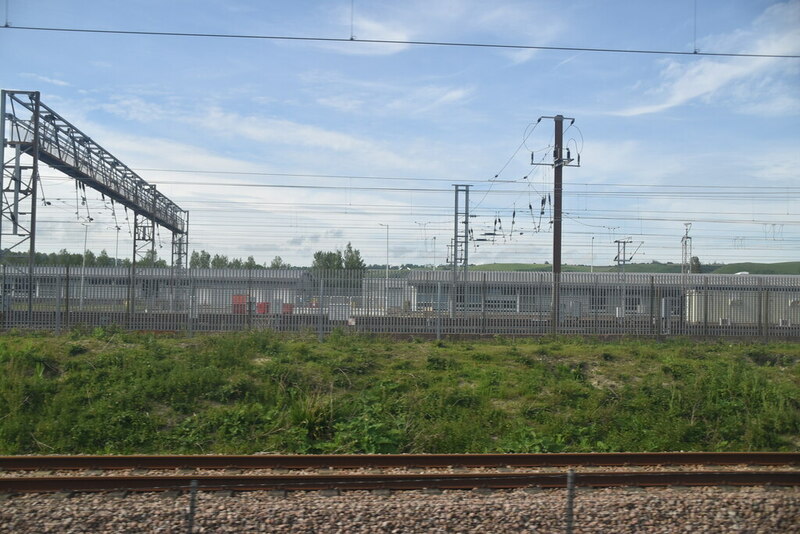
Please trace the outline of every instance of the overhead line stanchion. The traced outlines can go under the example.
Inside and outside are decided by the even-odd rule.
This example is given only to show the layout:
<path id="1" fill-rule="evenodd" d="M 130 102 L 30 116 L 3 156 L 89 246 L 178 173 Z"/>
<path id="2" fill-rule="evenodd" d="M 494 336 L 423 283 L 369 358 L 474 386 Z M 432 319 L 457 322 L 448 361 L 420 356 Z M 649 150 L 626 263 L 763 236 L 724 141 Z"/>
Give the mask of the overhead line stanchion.
<path id="1" fill-rule="evenodd" d="M 462 184 L 453 184 L 455 193 L 454 202 L 454 232 L 452 254 L 452 279 L 451 302 L 451 319 L 456 316 L 457 310 L 459 274 L 459 263 L 463 264 L 462 299 L 463 306 L 462 313 L 465 318 L 467 310 L 466 287 L 468 280 L 468 253 L 469 231 L 469 189 L 472 185 Z M 460 210 L 459 195 L 464 194 L 463 208 Z M 463 228 L 459 220 L 460 215 L 464 217 Z"/>
<path id="2" fill-rule="evenodd" d="M 559 115 L 554 116 L 543 116 L 538 119 L 537 123 L 543 119 L 554 119 L 554 136 L 553 163 L 536 163 L 532 153 L 531 165 L 551 165 L 554 169 L 553 227 L 553 253 L 552 272 L 553 276 L 551 302 L 551 334 L 557 334 L 560 320 L 560 291 L 562 235 L 562 175 L 563 167 L 568 166 L 580 167 L 580 153 L 577 154 L 577 161 L 574 165 L 569 149 L 563 145 L 563 123 L 565 119 L 570 121 L 571 126 L 576 119 Z"/>

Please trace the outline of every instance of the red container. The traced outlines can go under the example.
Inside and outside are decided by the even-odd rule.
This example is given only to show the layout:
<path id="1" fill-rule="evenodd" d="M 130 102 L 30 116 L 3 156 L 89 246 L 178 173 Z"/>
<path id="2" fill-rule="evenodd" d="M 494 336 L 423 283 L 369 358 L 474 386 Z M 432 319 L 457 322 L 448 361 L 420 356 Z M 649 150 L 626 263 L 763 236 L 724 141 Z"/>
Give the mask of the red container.
<path id="1" fill-rule="evenodd" d="M 256 305 L 256 313 L 264 315 L 264 314 L 268 314 L 270 309 L 270 303 L 266 302 L 257 302 Z"/>
<path id="2" fill-rule="evenodd" d="M 232 295 L 232 314 L 247 314 L 247 301 L 248 295 Z"/>
<path id="3" fill-rule="evenodd" d="M 281 313 L 287 315 L 293 314 L 294 308 L 294 304 L 287 303 L 283 303 Z"/>

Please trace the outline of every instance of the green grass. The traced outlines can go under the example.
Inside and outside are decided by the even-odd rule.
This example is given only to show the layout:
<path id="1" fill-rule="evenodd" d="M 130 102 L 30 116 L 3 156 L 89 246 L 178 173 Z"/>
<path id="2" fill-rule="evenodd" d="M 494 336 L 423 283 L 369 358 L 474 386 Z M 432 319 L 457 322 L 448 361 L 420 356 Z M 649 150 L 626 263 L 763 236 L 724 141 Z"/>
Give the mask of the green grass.
<path id="1" fill-rule="evenodd" d="M 501 337 L 486 341 L 400 341 L 335 332 L 321 344 L 311 335 L 279 335 L 268 331 L 233 333 L 190 338 L 130 333 L 109 328 L 61 336 L 8 333 L 0 339 L 0 454 L 89 453 L 419 453 L 710 450 L 800 450 L 800 343 L 751 344 L 709 343 L 681 340 L 662 342 L 632 339 L 615 342 L 573 338 L 512 339 Z"/>

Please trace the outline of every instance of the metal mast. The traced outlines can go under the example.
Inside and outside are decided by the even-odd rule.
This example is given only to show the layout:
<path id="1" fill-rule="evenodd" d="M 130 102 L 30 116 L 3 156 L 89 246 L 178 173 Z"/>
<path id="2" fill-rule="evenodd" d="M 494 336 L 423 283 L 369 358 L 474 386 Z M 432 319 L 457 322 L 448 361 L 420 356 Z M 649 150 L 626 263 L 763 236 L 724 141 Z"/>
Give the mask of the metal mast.
<path id="1" fill-rule="evenodd" d="M 0 219 L 0 260 L 4 260 L 3 253 L 29 241 L 28 262 L 28 310 L 32 310 L 35 252 L 37 193 L 40 163 L 50 166 L 70 177 L 83 186 L 91 188 L 134 212 L 133 274 L 138 261 L 155 250 L 156 227 L 160 226 L 173 233 L 173 264 L 179 271 L 185 266 L 188 249 L 188 213 L 158 191 L 110 153 L 52 109 L 40 102 L 40 92 L 3 90 L 0 94 L 0 125 L 2 172 L 2 195 Z M 11 148 L 11 159 L 6 159 L 6 148 Z"/>
<path id="2" fill-rule="evenodd" d="M 554 169 L 553 236 L 553 257 L 552 266 L 553 278 L 551 302 L 551 332 L 556 335 L 560 319 L 560 294 L 562 235 L 562 194 L 563 190 L 562 179 L 563 167 L 569 166 L 580 167 L 580 154 L 577 155 L 577 161 L 574 165 L 569 149 L 564 146 L 563 139 L 563 120 L 569 120 L 571 125 L 575 123 L 575 118 L 568 118 L 561 115 L 543 117 L 538 118 L 537 123 L 544 119 L 554 119 L 554 138 L 553 159 L 552 163 L 535 163 L 532 156 L 531 165 L 551 165 Z"/>
<path id="3" fill-rule="evenodd" d="M 685 233 L 681 239 L 682 252 L 681 263 L 681 273 L 685 275 L 691 272 L 692 242 L 692 238 L 688 235 L 693 223 L 684 223 L 685 227 Z"/>
<path id="4" fill-rule="evenodd" d="M 452 254 L 452 283 L 451 316 L 455 316 L 456 308 L 456 302 L 459 296 L 465 302 L 466 295 L 463 294 L 464 286 L 461 286 L 461 292 L 459 295 L 459 266 L 463 267 L 463 281 L 467 282 L 468 264 L 469 216 L 469 189 L 472 185 L 458 184 L 454 184 L 454 232 Z M 463 196 L 463 206 L 459 201 L 460 196 Z"/>

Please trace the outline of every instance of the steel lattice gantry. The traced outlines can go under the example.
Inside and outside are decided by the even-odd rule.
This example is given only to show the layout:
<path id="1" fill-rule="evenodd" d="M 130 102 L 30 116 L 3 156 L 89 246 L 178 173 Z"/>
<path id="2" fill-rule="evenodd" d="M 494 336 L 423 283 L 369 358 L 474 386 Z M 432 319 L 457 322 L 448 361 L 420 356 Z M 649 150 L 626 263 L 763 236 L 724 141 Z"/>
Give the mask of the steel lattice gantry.
<path id="1" fill-rule="evenodd" d="M 2 152 L 2 212 L 0 216 L 0 257 L 7 251 L 23 246 L 27 241 L 29 253 L 28 271 L 32 272 L 35 255 L 37 189 L 39 182 L 39 165 L 43 163 L 64 173 L 84 186 L 95 190 L 134 212 L 133 255 L 134 272 L 137 262 L 155 252 L 156 227 L 160 226 L 172 232 L 172 265 L 178 272 L 187 267 L 188 253 L 188 214 L 110 153 L 50 108 L 41 102 L 39 92 L 3 90 L 0 102 L 0 135 L 3 139 Z"/>

